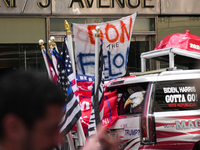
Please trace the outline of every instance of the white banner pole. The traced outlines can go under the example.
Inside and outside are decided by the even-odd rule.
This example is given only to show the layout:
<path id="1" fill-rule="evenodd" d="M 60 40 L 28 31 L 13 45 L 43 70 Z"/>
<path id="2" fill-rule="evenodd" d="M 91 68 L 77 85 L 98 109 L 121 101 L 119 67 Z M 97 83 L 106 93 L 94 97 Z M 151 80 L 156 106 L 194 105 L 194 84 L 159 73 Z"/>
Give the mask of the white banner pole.
<path id="1" fill-rule="evenodd" d="M 52 47 L 56 49 L 55 50 L 59 53 L 57 46 L 55 42 L 55 38 L 56 37 L 52 36 L 51 35 L 50 40 L 52 44 Z"/>
<path id="2" fill-rule="evenodd" d="M 74 142 L 73 139 L 71 131 L 66 135 L 67 137 L 67 138 L 70 150 L 75 150 Z"/>
<path id="3" fill-rule="evenodd" d="M 52 50 L 53 52 L 53 46 L 52 45 L 54 41 L 49 40 L 49 44 L 50 48 L 49 51 L 52 57 L 52 62 L 57 75 L 58 75 L 57 62 L 57 60 L 53 54 Z M 54 39 L 55 39 L 55 38 L 54 37 Z M 51 50 L 51 51 L 50 52 L 50 50 Z"/>
<path id="4" fill-rule="evenodd" d="M 71 31 L 69 33 L 67 30 L 67 40 L 69 52 L 69 55 L 71 60 L 73 71 L 75 75 L 75 79 L 76 79 L 76 75 L 75 62 L 73 48 L 72 38 Z"/>
<path id="5" fill-rule="evenodd" d="M 100 32 L 99 34 L 100 30 L 100 27 L 98 26 L 94 29 L 98 32 L 95 34 L 95 90 L 94 94 L 96 94 L 97 87 L 98 81 L 98 76 L 99 72 L 98 74 L 99 66 L 99 56 L 100 42 Z"/>
<path id="6" fill-rule="evenodd" d="M 45 64 L 46 68 L 47 68 L 47 72 L 50 79 L 52 80 L 50 73 L 50 71 L 48 65 L 47 59 L 43 51 L 44 49 L 45 51 L 45 48 L 44 44 L 43 46 L 44 42 L 41 38 L 39 41 L 39 45 L 41 45 L 41 50 Z M 47 56 L 48 54 L 46 50 Z"/>

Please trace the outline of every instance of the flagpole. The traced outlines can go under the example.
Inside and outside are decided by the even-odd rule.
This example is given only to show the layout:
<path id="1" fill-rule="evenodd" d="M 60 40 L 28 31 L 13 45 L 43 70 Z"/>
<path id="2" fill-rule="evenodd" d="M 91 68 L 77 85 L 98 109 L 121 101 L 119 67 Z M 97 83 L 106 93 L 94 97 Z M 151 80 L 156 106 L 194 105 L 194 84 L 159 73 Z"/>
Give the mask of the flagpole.
<path id="1" fill-rule="evenodd" d="M 75 63 L 74 56 L 73 48 L 72 39 L 72 31 L 71 33 L 70 27 L 66 19 L 64 23 L 65 26 L 65 30 L 68 30 L 66 32 L 67 36 L 67 40 L 69 51 L 70 58 L 72 63 L 72 66 L 74 74 L 76 75 Z M 75 78 L 77 77 L 75 75 Z"/>
<path id="2" fill-rule="evenodd" d="M 98 74 L 99 66 L 99 56 L 100 42 L 100 28 L 98 25 L 95 29 L 97 33 L 95 35 L 95 92 L 94 93 L 96 96 L 97 92 L 96 94 L 98 82 L 98 76 L 99 72 Z"/>
<path id="3" fill-rule="evenodd" d="M 39 41 L 39 45 L 41 45 L 41 50 L 45 64 L 49 78 L 52 79 L 50 73 L 50 71 L 48 65 L 47 59 L 44 57 L 46 57 L 43 51 L 44 49 L 45 51 L 45 47 L 44 44 L 43 46 L 44 42 L 41 38 Z"/>
<path id="4" fill-rule="evenodd" d="M 99 44 L 100 42 L 100 33 L 99 35 L 100 28 L 98 27 L 96 27 L 97 34 L 96 32 L 95 37 L 95 82 L 93 85 L 92 95 L 91 99 L 92 103 L 92 108 L 89 122 L 88 129 L 88 135 L 90 136 L 96 134 L 97 134 L 97 125 L 100 124 L 103 117 L 104 105 L 104 80 L 103 65 L 104 61 L 103 60 L 103 50 L 102 45 L 103 47 L 103 40 L 100 46 Z M 94 86 L 95 83 L 95 88 Z"/>
<path id="5" fill-rule="evenodd" d="M 71 131 L 66 135 L 67 138 L 70 150 L 75 150 L 73 138 Z"/>
<path id="6" fill-rule="evenodd" d="M 57 64 L 57 60 L 55 60 L 55 56 L 53 56 L 53 51 L 52 53 L 53 49 L 52 43 L 53 43 L 50 39 L 49 41 L 49 45 L 50 47 L 49 51 L 52 56 L 52 60 L 54 67 L 55 70 L 57 75 L 58 75 Z M 51 51 L 50 52 L 50 50 L 51 50 Z"/>
<path id="7" fill-rule="evenodd" d="M 70 29 L 70 27 L 67 21 L 68 20 L 65 20 L 64 25 L 66 30 L 67 30 L 66 32 L 67 36 L 67 40 L 69 52 L 70 57 L 72 65 L 73 70 L 75 77 L 75 83 L 76 81 L 76 74 L 75 63 L 73 49 L 72 39 L 72 35 L 71 35 L 72 33 Z M 79 118 L 77 122 L 76 121 L 77 127 L 77 134 L 78 138 L 79 146 L 84 146 L 85 141 L 85 137 L 83 129 Z"/>
<path id="8" fill-rule="evenodd" d="M 59 53 L 57 46 L 55 42 L 55 37 L 53 36 L 51 36 L 50 39 L 51 42 L 53 47 L 55 47 L 55 50 Z"/>

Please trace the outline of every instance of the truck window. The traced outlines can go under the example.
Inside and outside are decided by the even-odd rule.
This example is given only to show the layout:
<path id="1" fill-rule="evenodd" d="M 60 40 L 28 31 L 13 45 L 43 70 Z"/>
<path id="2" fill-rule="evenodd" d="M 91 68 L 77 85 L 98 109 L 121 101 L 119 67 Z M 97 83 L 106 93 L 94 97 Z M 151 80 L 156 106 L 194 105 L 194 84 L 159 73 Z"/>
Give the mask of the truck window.
<path id="1" fill-rule="evenodd" d="M 198 98 L 197 87 L 195 83 L 200 83 L 200 80 L 177 80 L 175 81 L 171 81 L 157 82 L 156 86 L 155 97 L 154 110 L 155 112 L 166 111 L 171 111 L 190 110 L 194 110 L 199 109 L 198 104 Z"/>
<path id="2" fill-rule="evenodd" d="M 133 84 L 125 85 L 118 87 L 112 88 L 112 91 L 116 89 L 117 89 L 118 99 L 118 113 L 119 115 L 134 114 L 138 114 L 142 113 L 144 102 L 145 96 L 147 89 L 148 83 L 142 83 L 138 84 Z"/>

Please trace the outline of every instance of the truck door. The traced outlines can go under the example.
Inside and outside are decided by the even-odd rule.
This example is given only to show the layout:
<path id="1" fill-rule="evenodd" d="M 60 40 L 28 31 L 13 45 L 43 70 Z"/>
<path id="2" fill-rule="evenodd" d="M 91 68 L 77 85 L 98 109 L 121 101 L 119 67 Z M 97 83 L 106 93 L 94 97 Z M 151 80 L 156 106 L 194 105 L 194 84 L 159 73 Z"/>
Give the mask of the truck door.
<path id="1" fill-rule="evenodd" d="M 141 83 L 137 84 L 131 84 L 115 87 L 111 89 L 108 89 L 108 91 L 112 91 L 117 89 L 118 97 L 119 101 L 118 102 L 118 113 L 119 117 L 118 119 L 109 130 L 110 134 L 115 133 L 119 135 L 121 142 L 121 147 L 119 148 L 126 150 L 135 150 L 139 148 L 140 142 L 140 123 L 142 112 L 144 106 L 146 93 L 148 90 L 148 84 L 150 83 Z"/>
<path id="2" fill-rule="evenodd" d="M 195 83 L 200 81 L 195 79 L 192 80 L 183 80 L 163 81 L 157 82 L 155 93 L 154 102 L 154 111 L 156 131 L 156 145 L 152 145 L 153 150 L 154 149 L 192 149 L 194 145 L 200 138 L 200 113 L 198 104 L 199 98 L 198 100 L 198 95 L 197 88 Z"/>

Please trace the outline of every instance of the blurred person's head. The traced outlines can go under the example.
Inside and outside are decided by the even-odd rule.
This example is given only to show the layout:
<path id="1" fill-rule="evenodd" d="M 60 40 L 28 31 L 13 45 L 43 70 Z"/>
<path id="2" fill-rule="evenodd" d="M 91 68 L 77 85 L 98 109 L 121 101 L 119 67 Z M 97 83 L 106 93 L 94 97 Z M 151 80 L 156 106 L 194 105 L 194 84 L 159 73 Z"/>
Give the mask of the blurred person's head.
<path id="1" fill-rule="evenodd" d="M 62 137 L 59 131 L 59 124 L 61 120 L 63 107 L 65 103 L 65 97 L 60 88 L 50 81 L 47 77 L 43 77 L 39 74 L 29 72 L 17 71 L 19 72 L 14 72 L 4 75 L 0 80 L 0 149 L 9 150 L 15 149 L 16 150 L 24 150 L 28 149 L 39 150 L 46 150 L 51 149 L 59 143 L 62 142 Z"/>

